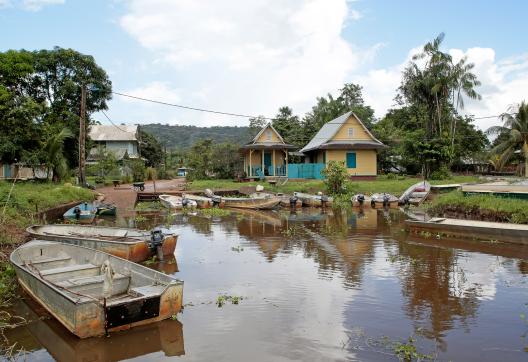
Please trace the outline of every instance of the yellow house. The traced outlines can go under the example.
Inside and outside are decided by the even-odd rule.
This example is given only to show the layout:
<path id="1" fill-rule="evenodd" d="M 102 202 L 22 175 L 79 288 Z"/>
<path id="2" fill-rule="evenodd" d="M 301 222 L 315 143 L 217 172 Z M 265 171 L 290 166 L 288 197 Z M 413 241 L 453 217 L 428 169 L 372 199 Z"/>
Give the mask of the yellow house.
<path id="1" fill-rule="evenodd" d="M 345 165 L 350 176 L 356 177 L 367 178 L 375 177 L 377 174 L 377 151 L 386 147 L 383 143 L 377 140 L 354 113 L 350 111 L 331 121 L 325 124 L 307 145 L 299 151 L 306 155 L 306 162 L 327 164 L 331 161 L 342 161 Z"/>
<path id="2" fill-rule="evenodd" d="M 296 148 L 294 145 L 286 144 L 280 134 L 275 130 L 271 124 L 267 124 L 253 139 L 252 141 L 240 147 L 240 151 L 243 155 L 244 165 L 245 172 L 248 178 L 288 176 L 288 150 Z"/>

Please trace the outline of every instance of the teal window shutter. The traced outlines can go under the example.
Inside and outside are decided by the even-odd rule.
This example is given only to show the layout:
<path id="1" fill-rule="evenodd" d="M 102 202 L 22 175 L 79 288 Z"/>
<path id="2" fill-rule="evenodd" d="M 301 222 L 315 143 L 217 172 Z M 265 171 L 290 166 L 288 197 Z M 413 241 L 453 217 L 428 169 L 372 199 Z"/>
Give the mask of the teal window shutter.
<path id="1" fill-rule="evenodd" d="M 347 168 L 356 168 L 356 153 L 354 152 L 350 152 L 346 154 L 346 164 Z"/>

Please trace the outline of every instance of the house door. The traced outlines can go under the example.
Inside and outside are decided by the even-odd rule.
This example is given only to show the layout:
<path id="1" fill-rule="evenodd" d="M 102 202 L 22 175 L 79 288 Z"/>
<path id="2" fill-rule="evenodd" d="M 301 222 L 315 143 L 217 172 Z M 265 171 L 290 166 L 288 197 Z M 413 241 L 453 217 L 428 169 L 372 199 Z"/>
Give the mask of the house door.
<path id="1" fill-rule="evenodd" d="M 356 153 L 354 152 L 348 152 L 346 155 L 346 167 L 349 168 L 356 168 Z"/>
<path id="2" fill-rule="evenodd" d="M 264 161 L 265 171 L 264 169 L 265 175 L 273 175 L 272 164 L 272 154 L 269 152 L 265 152 L 264 155 Z"/>
<path id="3" fill-rule="evenodd" d="M 5 164 L 3 165 L 4 171 L 4 178 L 11 178 L 11 168 L 9 164 Z"/>

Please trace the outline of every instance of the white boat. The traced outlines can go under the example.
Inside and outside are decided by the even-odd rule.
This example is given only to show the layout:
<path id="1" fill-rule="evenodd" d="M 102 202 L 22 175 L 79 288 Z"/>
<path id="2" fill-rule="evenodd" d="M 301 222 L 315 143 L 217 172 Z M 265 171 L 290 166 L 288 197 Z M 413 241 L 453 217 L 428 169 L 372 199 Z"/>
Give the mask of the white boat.
<path id="1" fill-rule="evenodd" d="M 316 195 L 303 193 L 299 192 L 294 192 L 294 196 L 301 200 L 303 206 L 314 207 L 319 207 L 323 205 L 323 201 L 325 204 L 325 206 L 331 206 L 333 202 L 333 198 L 332 197 L 320 194 Z"/>
<path id="2" fill-rule="evenodd" d="M 431 190 L 431 186 L 428 182 L 424 180 L 411 186 L 401 195 L 398 202 L 402 205 L 408 204 L 417 205 L 421 204 L 427 197 Z"/>
<path id="3" fill-rule="evenodd" d="M 158 196 L 162 205 L 169 209 L 177 209 L 190 208 L 194 208 L 197 206 L 197 202 L 193 200 L 187 198 L 183 198 L 179 196 L 170 195 L 164 194 Z"/>
<path id="4" fill-rule="evenodd" d="M 371 195 L 370 200 L 371 198 L 371 206 L 374 207 L 397 207 L 399 202 L 399 199 L 395 196 L 391 194 L 387 193 L 376 193 Z"/>

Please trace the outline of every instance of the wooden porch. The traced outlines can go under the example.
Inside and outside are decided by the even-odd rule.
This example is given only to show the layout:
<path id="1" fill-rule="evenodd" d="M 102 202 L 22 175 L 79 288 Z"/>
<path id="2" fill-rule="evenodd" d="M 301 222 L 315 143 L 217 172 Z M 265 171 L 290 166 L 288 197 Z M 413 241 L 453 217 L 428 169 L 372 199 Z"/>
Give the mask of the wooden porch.
<path id="1" fill-rule="evenodd" d="M 244 170 L 248 178 L 284 177 L 288 177 L 288 149 L 254 149 L 250 148 L 244 156 Z"/>

